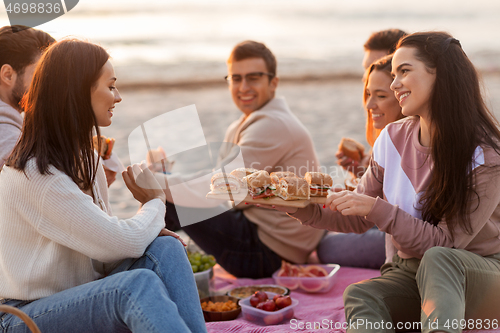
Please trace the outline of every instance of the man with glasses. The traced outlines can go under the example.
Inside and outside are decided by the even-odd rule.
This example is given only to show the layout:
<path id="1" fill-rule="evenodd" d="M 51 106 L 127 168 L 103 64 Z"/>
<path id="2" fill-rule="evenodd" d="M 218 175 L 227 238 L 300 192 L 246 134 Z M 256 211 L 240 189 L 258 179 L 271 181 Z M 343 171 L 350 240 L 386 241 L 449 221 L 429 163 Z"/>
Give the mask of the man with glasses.
<path id="1" fill-rule="evenodd" d="M 228 72 L 226 78 L 233 101 L 242 113 L 241 117 L 230 125 L 223 141 L 237 144 L 240 148 L 246 167 L 272 172 L 277 171 L 291 171 L 302 177 L 308 171 L 319 171 L 319 163 L 310 134 L 290 110 L 284 99 L 275 97 L 275 93 L 279 80 L 276 74 L 276 60 L 273 54 L 264 44 L 253 41 L 245 41 L 235 46 L 227 62 Z M 271 276 L 281 265 L 282 259 L 294 263 L 303 264 L 322 238 L 324 231 L 303 226 L 296 220 L 282 212 L 261 208 L 251 205 L 243 205 L 202 222 L 183 227 L 184 231 L 206 252 L 214 255 L 220 265 L 230 273 L 238 277 L 262 278 Z M 174 205 L 167 203 L 166 228 L 175 230 L 180 227 Z"/>

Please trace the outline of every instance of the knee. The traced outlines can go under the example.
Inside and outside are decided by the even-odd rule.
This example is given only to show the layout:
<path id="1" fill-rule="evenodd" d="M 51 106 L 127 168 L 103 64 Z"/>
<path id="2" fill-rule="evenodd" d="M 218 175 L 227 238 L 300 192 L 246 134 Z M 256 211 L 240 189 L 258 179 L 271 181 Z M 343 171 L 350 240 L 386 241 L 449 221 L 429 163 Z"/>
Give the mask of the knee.
<path id="1" fill-rule="evenodd" d="M 384 313 L 384 309 L 386 309 L 383 299 L 370 287 L 370 280 L 349 285 L 345 290 L 343 295 L 345 316 L 348 321 L 352 319 L 361 313 L 365 313 L 373 310 L 380 314 Z"/>
<path id="2" fill-rule="evenodd" d="M 127 271 L 124 273 L 128 273 L 126 279 L 126 283 L 127 287 L 135 290 L 137 286 L 142 284 L 147 285 L 151 285 L 160 282 L 161 284 L 161 281 L 155 272 L 149 269 L 138 268 L 133 270 Z"/>
<path id="3" fill-rule="evenodd" d="M 454 255 L 455 249 L 448 248 L 444 247 L 432 247 L 424 253 L 424 255 L 421 260 L 419 267 L 419 269 L 421 268 L 437 266 L 440 267 L 444 267 L 443 264 L 448 264 L 456 261 L 456 256 Z"/>
<path id="4" fill-rule="evenodd" d="M 452 274 L 454 270 L 456 272 L 463 270 L 463 266 L 461 262 L 456 255 L 457 249 L 448 248 L 444 247 L 432 247 L 424 253 L 424 255 L 422 258 L 416 275 L 417 281 L 421 281 L 427 276 L 437 276 L 442 272 L 445 274 Z"/>
<path id="5" fill-rule="evenodd" d="M 156 238 L 150 245 L 146 251 L 152 251 L 156 253 L 164 253 L 175 256 L 186 255 L 186 251 L 184 247 L 179 240 L 171 236 L 162 236 Z"/>
<path id="6" fill-rule="evenodd" d="M 344 302 L 351 297 L 352 297 L 357 294 L 359 289 L 356 285 L 357 284 L 352 284 L 348 286 L 347 287 L 344 291 L 343 296 Z"/>
<path id="7" fill-rule="evenodd" d="M 362 285 L 362 283 L 356 283 L 349 285 L 344 291 L 343 296 L 344 304 L 346 305 L 352 303 L 353 300 L 357 300 L 366 298 L 369 294 Z"/>

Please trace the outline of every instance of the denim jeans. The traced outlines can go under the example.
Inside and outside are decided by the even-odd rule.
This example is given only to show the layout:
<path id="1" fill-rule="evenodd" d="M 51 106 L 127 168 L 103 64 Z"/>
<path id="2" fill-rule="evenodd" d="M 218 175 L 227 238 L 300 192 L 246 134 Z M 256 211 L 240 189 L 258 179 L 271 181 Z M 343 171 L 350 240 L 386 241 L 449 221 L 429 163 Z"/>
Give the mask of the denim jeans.
<path id="1" fill-rule="evenodd" d="M 375 227 L 362 234 L 328 232 L 320 242 L 317 249 L 318 258 L 323 263 L 334 263 L 343 266 L 379 269 L 384 263 L 386 258 L 385 253 L 385 233 Z"/>
<path id="2" fill-rule="evenodd" d="M 123 332 L 207 332 L 192 271 L 184 248 L 178 240 L 171 236 L 157 237 L 150 245 L 140 259 L 127 259 L 107 277 L 69 289 L 41 299 L 29 302 L 17 300 L 9 300 L 5 304 L 17 307 L 29 315 L 39 327 L 42 332 L 59 332 L 83 333 L 98 332 L 108 333 Z M 0 332 L 30 332 L 25 325 L 18 317 L 4 313 L 0 318 Z"/>
<path id="3" fill-rule="evenodd" d="M 219 264 L 227 271 L 237 277 L 242 277 L 258 279 L 259 278 L 271 277 L 272 273 L 281 267 L 281 257 L 269 248 L 259 239 L 256 225 L 246 218 L 241 210 L 230 210 L 208 219 L 204 221 L 189 225 L 182 228 L 204 252 L 214 255 Z M 171 230 L 176 230 L 180 228 L 179 220 L 174 205 L 167 202 L 166 216 L 165 219 L 167 228 Z"/>

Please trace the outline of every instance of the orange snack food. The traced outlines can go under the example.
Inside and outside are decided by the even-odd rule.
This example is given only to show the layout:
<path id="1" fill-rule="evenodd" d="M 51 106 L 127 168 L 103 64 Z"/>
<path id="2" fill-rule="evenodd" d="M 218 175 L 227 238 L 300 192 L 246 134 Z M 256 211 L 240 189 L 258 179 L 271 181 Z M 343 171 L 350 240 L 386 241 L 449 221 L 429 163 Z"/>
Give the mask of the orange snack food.
<path id="1" fill-rule="evenodd" d="M 211 301 L 207 302 L 203 302 L 202 301 L 201 306 L 204 311 L 223 312 L 235 310 L 237 307 L 236 303 L 230 300 L 226 302 L 215 302 L 215 303 Z"/>

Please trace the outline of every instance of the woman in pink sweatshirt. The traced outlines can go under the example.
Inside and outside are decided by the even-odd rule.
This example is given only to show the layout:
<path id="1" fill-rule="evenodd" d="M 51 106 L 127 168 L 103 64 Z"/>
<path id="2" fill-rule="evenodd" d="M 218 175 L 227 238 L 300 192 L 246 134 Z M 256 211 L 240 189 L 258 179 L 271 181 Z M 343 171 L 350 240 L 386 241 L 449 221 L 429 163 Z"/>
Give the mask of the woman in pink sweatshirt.
<path id="1" fill-rule="evenodd" d="M 375 225 L 386 234 L 387 262 L 381 268 L 382 276 L 348 286 L 344 294 L 345 310 L 349 332 L 390 332 L 402 330 L 429 332 L 460 332 L 464 329 L 498 329 L 500 314 L 500 135 L 497 121 L 485 106 L 476 70 L 462 49 L 458 40 L 443 31 L 410 34 L 399 42 L 392 63 L 393 81 L 391 85 L 406 118 L 388 125 L 382 132 L 375 143 L 369 167 L 356 191 L 334 193 L 327 200 L 325 209 L 315 204 L 299 210 L 287 209 L 288 213 L 306 225 L 335 231 L 363 233 Z"/>
<path id="2" fill-rule="evenodd" d="M 334 263 L 344 266 L 379 269 L 385 261 L 385 233 L 381 232 L 376 226 L 362 234 L 330 232 L 326 234 L 318 245 L 317 252 L 319 260 L 323 263 Z M 388 124 L 403 118 L 399 102 L 391 90 L 392 77 L 391 73 L 392 65 L 392 54 L 380 59 L 371 64 L 366 71 L 363 96 L 363 102 L 366 112 L 367 119 L 366 126 L 366 140 L 372 148 L 381 131 Z M 371 149 L 369 153 L 365 155 L 361 164 L 343 155 L 341 151 L 337 152 L 340 164 L 359 178 L 364 174 L 369 164 Z M 351 244 L 356 244 L 355 248 Z"/>

